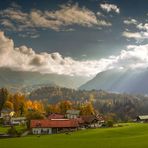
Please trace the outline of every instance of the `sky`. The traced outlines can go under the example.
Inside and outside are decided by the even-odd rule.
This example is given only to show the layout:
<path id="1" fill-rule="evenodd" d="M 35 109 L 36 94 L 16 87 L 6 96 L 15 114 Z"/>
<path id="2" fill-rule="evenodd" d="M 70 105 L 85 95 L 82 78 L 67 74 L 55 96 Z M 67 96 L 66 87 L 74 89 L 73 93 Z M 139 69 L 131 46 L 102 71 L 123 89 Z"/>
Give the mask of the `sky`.
<path id="1" fill-rule="evenodd" d="M 74 76 L 74 75 L 87 76 L 94 76 L 100 72 L 111 68 L 138 67 L 147 67 L 148 58 L 148 47 L 147 43 L 148 39 L 148 1 L 146 0 L 89 0 L 43 0 L 45 1 L 37 0 L 6 0 L 0 2 L 0 67 L 10 67 L 15 70 L 32 71 L 38 71 L 42 73 L 49 73 L 64 74 Z"/>

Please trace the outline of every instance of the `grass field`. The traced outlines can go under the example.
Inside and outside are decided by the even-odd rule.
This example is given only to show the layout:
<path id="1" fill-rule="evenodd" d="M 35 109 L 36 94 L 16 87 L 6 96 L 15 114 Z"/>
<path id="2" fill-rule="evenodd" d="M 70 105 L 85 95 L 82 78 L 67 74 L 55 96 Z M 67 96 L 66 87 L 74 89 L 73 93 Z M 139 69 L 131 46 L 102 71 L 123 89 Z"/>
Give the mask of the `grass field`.
<path id="1" fill-rule="evenodd" d="M 35 136 L 29 136 L 20 138 L 4 139 L 0 139 L 0 147 L 3 148 L 144 148 L 148 147 L 148 124 L 142 124 L 138 123 L 140 124 L 126 124 L 122 127 L 111 128 L 107 128 L 93 129 L 76 132 L 69 135 L 63 134 L 51 135 L 47 135 L 39 137 Z"/>

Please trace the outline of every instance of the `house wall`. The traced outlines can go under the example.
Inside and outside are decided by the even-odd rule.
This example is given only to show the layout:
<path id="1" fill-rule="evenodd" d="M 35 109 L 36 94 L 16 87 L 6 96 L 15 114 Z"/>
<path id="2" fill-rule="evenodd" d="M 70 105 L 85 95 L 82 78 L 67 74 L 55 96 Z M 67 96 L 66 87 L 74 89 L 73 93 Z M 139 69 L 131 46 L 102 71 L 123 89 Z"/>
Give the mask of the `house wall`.
<path id="1" fill-rule="evenodd" d="M 16 125 L 24 124 L 25 125 L 27 121 L 28 120 L 24 117 L 19 117 L 17 118 L 11 118 L 11 124 Z"/>
<path id="2" fill-rule="evenodd" d="M 69 119 L 75 119 L 79 116 L 78 115 L 68 114 L 65 116 Z"/>
<path id="3" fill-rule="evenodd" d="M 94 123 L 90 124 L 91 129 L 92 128 L 96 128 L 101 127 L 102 124 L 100 123 Z"/>
<path id="4" fill-rule="evenodd" d="M 50 128 L 32 128 L 32 133 L 35 134 L 52 134 L 52 129 Z"/>

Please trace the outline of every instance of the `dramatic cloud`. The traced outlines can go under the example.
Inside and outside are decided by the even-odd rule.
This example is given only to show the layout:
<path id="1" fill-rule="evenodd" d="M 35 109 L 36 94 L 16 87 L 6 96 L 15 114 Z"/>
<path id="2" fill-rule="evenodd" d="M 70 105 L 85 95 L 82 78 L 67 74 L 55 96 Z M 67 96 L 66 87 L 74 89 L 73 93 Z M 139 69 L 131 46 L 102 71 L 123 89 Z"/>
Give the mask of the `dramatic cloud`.
<path id="1" fill-rule="evenodd" d="M 99 15 L 85 7 L 81 7 L 80 8 L 78 4 L 72 4 L 68 3 L 68 4 L 59 6 L 59 9 L 51 11 L 47 10 L 45 11 L 36 9 L 32 10 L 29 11 L 31 12 L 23 12 L 20 7 L 13 7 L 5 9 L 0 11 L 0 17 L 1 27 L 2 25 L 4 29 L 10 29 L 14 31 L 21 32 L 32 32 L 32 36 L 36 35 L 36 29 L 52 29 L 56 31 L 65 30 L 69 29 L 69 27 L 73 25 L 77 25 L 85 27 L 97 27 L 95 28 L 102 26 L 109 26 L 113 25 L 109 22 L 103 19 L 96 17 Z"/>
<path id="2" fill-rule="evenodd" d="M 148 23 L 143 24 L 145 23 L 139 23 L 137 20 L 133 19 L 127 19 L 129 20 L 124 20 L 124 24 L 129 25 L 134 25 L 135 29 L 137 29 L 137 31 L 135 32 L 125 31 L 122 33 L 122 37 L 123 36 L 127 38 L 132 38 L 139 42 L 140 40 L 140 42 L 146 39 L 148 39 Z"/>
<path id="3" fill-rule="evenodd" d="M 93 76 L 102 71 L 113 68 L 132 68 L 147 67 L 148 63 L 148 44 L 144 45 L 137 46 L 129 45 L 126 50 L 122 50 L 120 54 L 117 56 L 111 56 L 105 59 L 95 60 L 78 61 L 70 57 L 63 57 L 61 54 L 57 53 L 49 53 L 51 54 L 44 52 L 40 53 L 36 53 L 32 48 L 29 48 L 25 46 L 23 46 L 15 48 L 13 40 L 9 39 L 10 38 L 5 37 L 3 32 L 0 32 L 0 67 L 8 67 L 14 70 L 25 71 L 37 71 L 41 73 L 52 73 L 68 75 L 75 76 Z"/>
<path id="4" fill-rule="evenodd" d="M 63 57 L 58 53 L 50 53 L 43 52 L 38 54 L 31 48 L 24 46 L 19 47 L 15 48 L 14 45 L 13 40 L 9 39 L 10 38 L 5 37 L 3 32 L 0 32 L 0 67 L 8 67 L 14 70 L 25 71 L 37 71 L 41 73 L 52 73 L 68 75 L 90 76 L 94 75 L 105 68 L 107 66 L 108 62 L 105 58 L 99 61 L 77 61 L 73 59 L 70 57 Z"/>
<path id="5" fill-rule="evenodd" d="M 105 3 L 104 4 L 100 4 L 100 7 L 104 10 L 108 12 L 112 12 L 110 11 L 118 13 L 119 15 L 120 11 L 119 7 L 116 6 L 118 5 Z"/>
<path id="6" fill-rule="evenodd" d="M 117 66 L 118 66 L 126 68 L 147 68 L 148 64 L 148 44 L 144 45 L 135 46 L 137 45 L 131 45 L 127 46 L 127 49 L 126 50 L 122 50 L 119 56 L 116 57 L 116 62 L 114 63 L 116 67 Z"/>

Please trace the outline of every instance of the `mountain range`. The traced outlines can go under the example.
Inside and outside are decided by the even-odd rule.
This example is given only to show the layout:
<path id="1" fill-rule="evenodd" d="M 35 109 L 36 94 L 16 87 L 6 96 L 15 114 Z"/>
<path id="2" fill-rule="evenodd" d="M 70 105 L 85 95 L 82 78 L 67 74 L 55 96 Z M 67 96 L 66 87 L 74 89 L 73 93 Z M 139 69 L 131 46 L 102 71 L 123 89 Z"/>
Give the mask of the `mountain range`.
<path id="1" fill-rule="evenodd" d="M 85 85 L 80 86 L 80 89 L 85 90 L 91 90 L 93 89 L 98 90 L 100 89 L 112 92 L 121 93 L 139 94 L 148 94 L 148 70 L 147 68 L 143 69 L 145 68 L 141 69 L 113 69 L 102 72 L 98 74 L 91 80 L 84 84 Z"/>
<path id="2" fill-rule="evenodd" d="M 72 76 L 63 75 L 53 74 L 42 74 L 38 72 L 20 71 L 16 71 L 12 70 L 9 68 L 0 68 L 0 87 L 5 87 L 9 89 L 11 91 L 32 91 L 32 89 L 37 89 L 38 87 L 51 86 L 57 86 L 69 88 L 77 88 L 81 85 L 89 80 L 90 79 L 86 77 Z"/>
<path id="3" fill-rule="evenodd" d="M 20 71 L 11 70 L 10 68 L 0 68 L 0 87 L 5 87 L 9 89 L 10 91 L 14 92 L 19 91 L 27 93 L 31 92 L 39 88 L 44 87 L 53 87 L 55 86 L 68 88 L 84 90 L 103 90 L 116 93 L 120 93 L 139 94 L 148 94 L 148 70 L 147 68 L 135 69 L 112 69 L 108 70 L 98 73 L 95 77 L 90 80 L 90 78 L 88 77 L 72 76 L 53 74 L 42 74 L 38 72 Z"/>

